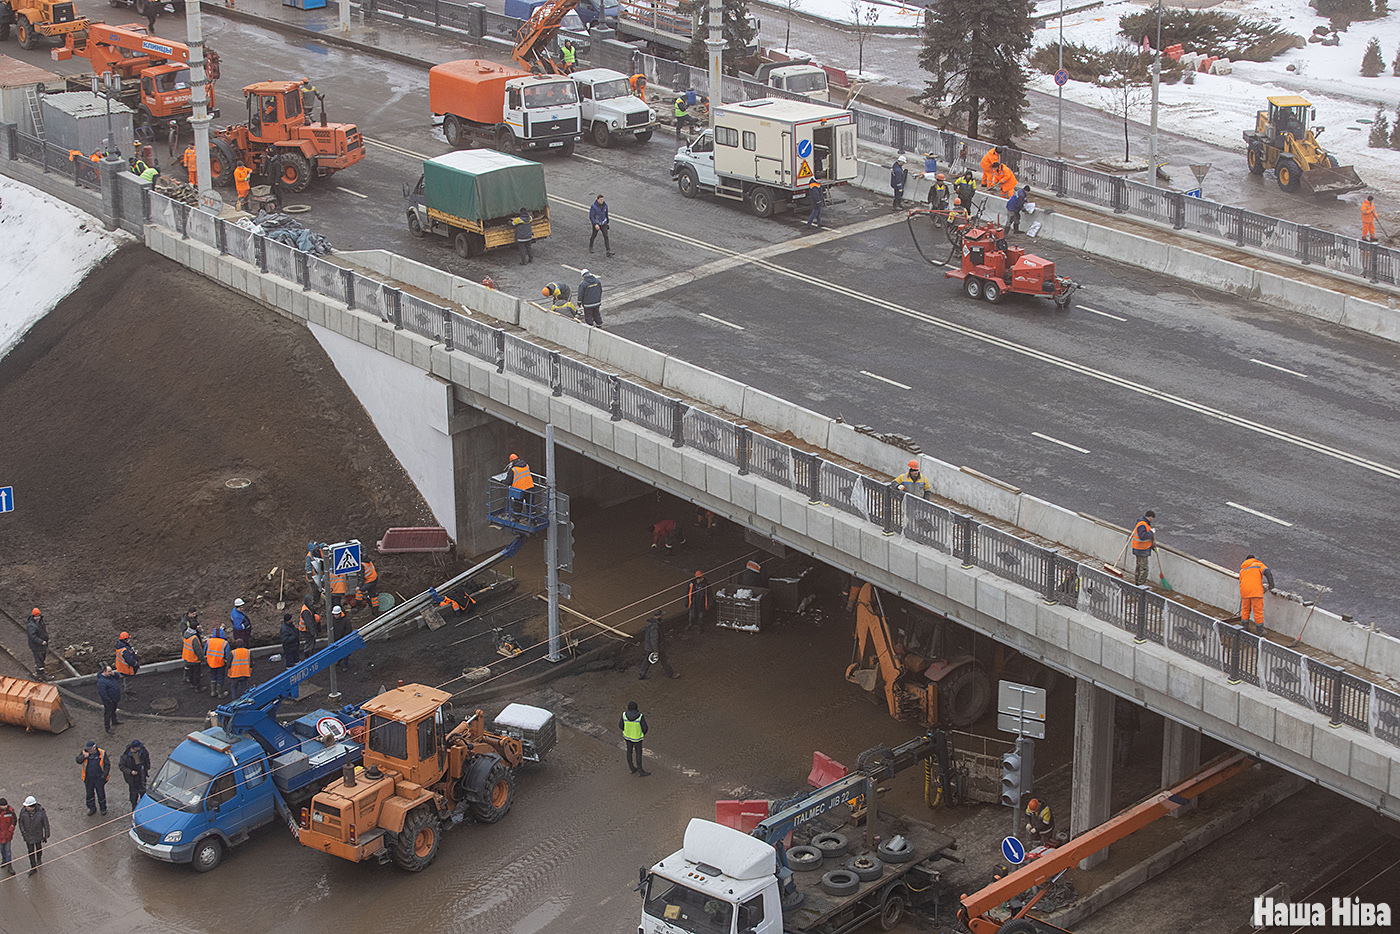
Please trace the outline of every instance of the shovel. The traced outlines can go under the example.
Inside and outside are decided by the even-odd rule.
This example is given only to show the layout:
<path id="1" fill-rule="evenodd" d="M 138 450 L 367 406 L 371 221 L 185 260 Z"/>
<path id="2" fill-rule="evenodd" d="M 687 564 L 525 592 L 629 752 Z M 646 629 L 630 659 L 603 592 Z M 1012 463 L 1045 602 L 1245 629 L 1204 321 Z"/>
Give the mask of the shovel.
<path id="1" fill-rule="evenodd" d="M 284 592 L 285 588 L 285 570 L 282 570 L 279 588 L 279 600 L 276 607 L 279 611 L 285 608 Z"/>
<path id="2" fill-rule="evenodd" d="M 1154 549 L 1154 555 L 1156 556 L 1159 575 L 1160 586 L 1166 591 L 1172 592 L 1174 589 L 1162 572 L 1160 562 L 1160 557 Z"/>

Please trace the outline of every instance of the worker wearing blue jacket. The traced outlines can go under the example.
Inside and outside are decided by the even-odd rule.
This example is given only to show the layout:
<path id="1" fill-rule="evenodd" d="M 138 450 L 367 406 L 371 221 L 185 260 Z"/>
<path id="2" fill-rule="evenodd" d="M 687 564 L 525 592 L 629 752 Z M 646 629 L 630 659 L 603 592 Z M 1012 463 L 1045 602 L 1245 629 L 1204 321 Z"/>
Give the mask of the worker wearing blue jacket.
<path id="1" fill-rule="evenodd" d="M 1021 215 L 1027 203 L 1030 191 L 1029 186 L 1025 185 L 1008 199 L 1006 206 L 1008 217 L 1008 227 L 1014 232 L 1019 233 L 1019 226 Z"/>
<path id="2" fill-rule="evenodd" d="M 606 256 L 614 256 L 610 246 L 609 235 L 609 211 L 603 195 L 599 193 L 589 210 L 589 218 L 592 229 L 589 244 L 589 253 L 594 252 L 594 244 L 600 233 L 603 237 Z"/>

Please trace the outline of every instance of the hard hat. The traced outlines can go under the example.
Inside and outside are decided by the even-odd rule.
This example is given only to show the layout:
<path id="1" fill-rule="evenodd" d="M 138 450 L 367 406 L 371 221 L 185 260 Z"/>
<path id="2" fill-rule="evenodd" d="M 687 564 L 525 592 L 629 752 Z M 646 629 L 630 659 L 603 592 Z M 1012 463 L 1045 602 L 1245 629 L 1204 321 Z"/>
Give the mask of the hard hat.
<path id="1" fill-rule="evenodd" d="M 514 461 L 518 459 L 516 454 L 512 453 L 509 457 L 509 461 Z"/>
<path id="2" fill-rule="evenodd" d="M 695 570 L 695 577 L 699 578 L 703 576 L 703 571 L 699 570 Z"/>
<path id="3" fill-rule="evenodd" d="M 343 609 L 339 606 L 334 606 L 332 610 L 332 615 L 338 616 L 343 615 Z"/>
<path id="4" fill-rule="evenodd" d="M 936 174 L 936 179 L 940 181 L 945 180 L 945 174 L 940 172 Z"/>
<path id="5" fill-rule="evenodd" d="M 1040 801 L 1036 798 L 1031 798 L 1028 803 L 1028 809 L 1033 810 L 1038 810 L 1040 807 Z"/>
<path id="6" fill-rule="evenodd" d="M 28 807 L 33 806 L 37 804 L 37 800 L 34 796 L 30 795 L 24 801 L 22 805 Z"/>
<path id="7" fill-rule="evenodd" d="M 130 639 L 130 634 L 124 631 L 119 634 L 119 640 L 126 640 Z"/>
<path id="8" fill-rule="evenodd" d="M 920 466 L 917 460 L 910 460 L 907 466 L 912 469 L 916 469 Z"/>
<path id="9" fill-rule="evenodd" d="M 233 604 L 236 607 L 241 607 L 245 605 L 242 598 L 236 598 Z"/>
<path id="10" fill-rule="evenodd" d="M 900 155 L 898 158 L 898 162 L 901 164 L 907 164 L 908 160 L 906 156 Z"/>
<path id="11" fill-rule="evenodd" d="M 953 201 L 954 206 L 959 206 L 963 203 L 960 197 L 955 197 Z"/>
<path id="12" fill-rule="evenodd" d="M 542 295 L 546 297 L 550 296 L 552 289 L 548 286 L 542 287 Z"/>
<path id="13" fill-rule="evenodd" d="M 38 607 L 34 607 L 31 612 L 32 617 L 38 616 L 42 616 L 41 611 Z"/>
<path id="14" fill-rule="evenodd" d="M 588 269 L 585 268 L 581 270 L 581 276 L 588 276 L 590 273 Z"/>

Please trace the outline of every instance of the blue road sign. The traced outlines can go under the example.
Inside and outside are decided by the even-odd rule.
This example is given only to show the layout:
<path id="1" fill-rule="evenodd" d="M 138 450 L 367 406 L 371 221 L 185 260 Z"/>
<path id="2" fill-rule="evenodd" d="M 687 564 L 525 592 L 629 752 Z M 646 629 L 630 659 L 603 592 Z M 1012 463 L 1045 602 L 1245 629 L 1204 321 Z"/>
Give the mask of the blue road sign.
<path id="1" fill-rule="evenodd" d="M 332 545 L 332 553 L 331 574 L 342 575 L 358 573 L 361 568 L 360 545 L 357 541 Z"/>
<path id="2" fill-rule="evenodd" d="M 7 486 L 5 487 L 0 487 L 0 513 L 6 513 L 14 510 L 13 486 Z"/>
<path id="3" fill-rule="evenodd" d="M 1069 75 L 1067 71 L 1063 69 L 1059 69 L 1054 75 L 1055 83 L 1060 86 L 1064 86 L 1069 81 Z"/>
<path id="4" fill-rule="evenodd" d="M 1006 836 L 1001 843 L 1002 855 L 1010 865 L 1018 865 L 1024 862 L 1026 854 L 1024 846 L 1015 836 Z"/>
<path id="5" fill-rule="evenodd" d="M 1184 192 L 1185 196 L 1189 197 L 1202 198 L 1202 192 L 1201 188 L 1197 188 Z"/>
<path id="6" fill-rule="evenodd" d="M 803 139 L 798 141 L 797 151 L 800 158 L 806 159 L 810 157 L 812 153 L 812 141 L 809 139 Z"/>

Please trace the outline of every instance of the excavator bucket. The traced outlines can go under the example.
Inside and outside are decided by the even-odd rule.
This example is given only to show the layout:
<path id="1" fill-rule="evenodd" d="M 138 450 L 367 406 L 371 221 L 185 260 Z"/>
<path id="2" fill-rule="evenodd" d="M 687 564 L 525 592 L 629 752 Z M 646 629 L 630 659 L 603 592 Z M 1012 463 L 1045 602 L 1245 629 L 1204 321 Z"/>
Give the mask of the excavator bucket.
<path id="1" fill-rule="evenodd" d="M 872 668 L 859 669 L 853 666 L 847 672 L 846 676 L 847 680 L 858 685 L 867 692 L 873 692 L 878 684 L 879 674 L 878 669 Z"/>
<path id="2" fill-rule="evenodd" d="M 1301 183 L 1304 190 L 1314 195 L 1336 196 L 1363 188 L 1364 184 L 1352 166 L 1341 166 L 1333 167 L 1319 166 L 1301 173 Z"/>
<path id="3" fill-rule="evenodd" d="M 73 725 L 56 686 L 17 678 L 0 677 L 0 721 L 33 730 L 61 733 Z"/>

